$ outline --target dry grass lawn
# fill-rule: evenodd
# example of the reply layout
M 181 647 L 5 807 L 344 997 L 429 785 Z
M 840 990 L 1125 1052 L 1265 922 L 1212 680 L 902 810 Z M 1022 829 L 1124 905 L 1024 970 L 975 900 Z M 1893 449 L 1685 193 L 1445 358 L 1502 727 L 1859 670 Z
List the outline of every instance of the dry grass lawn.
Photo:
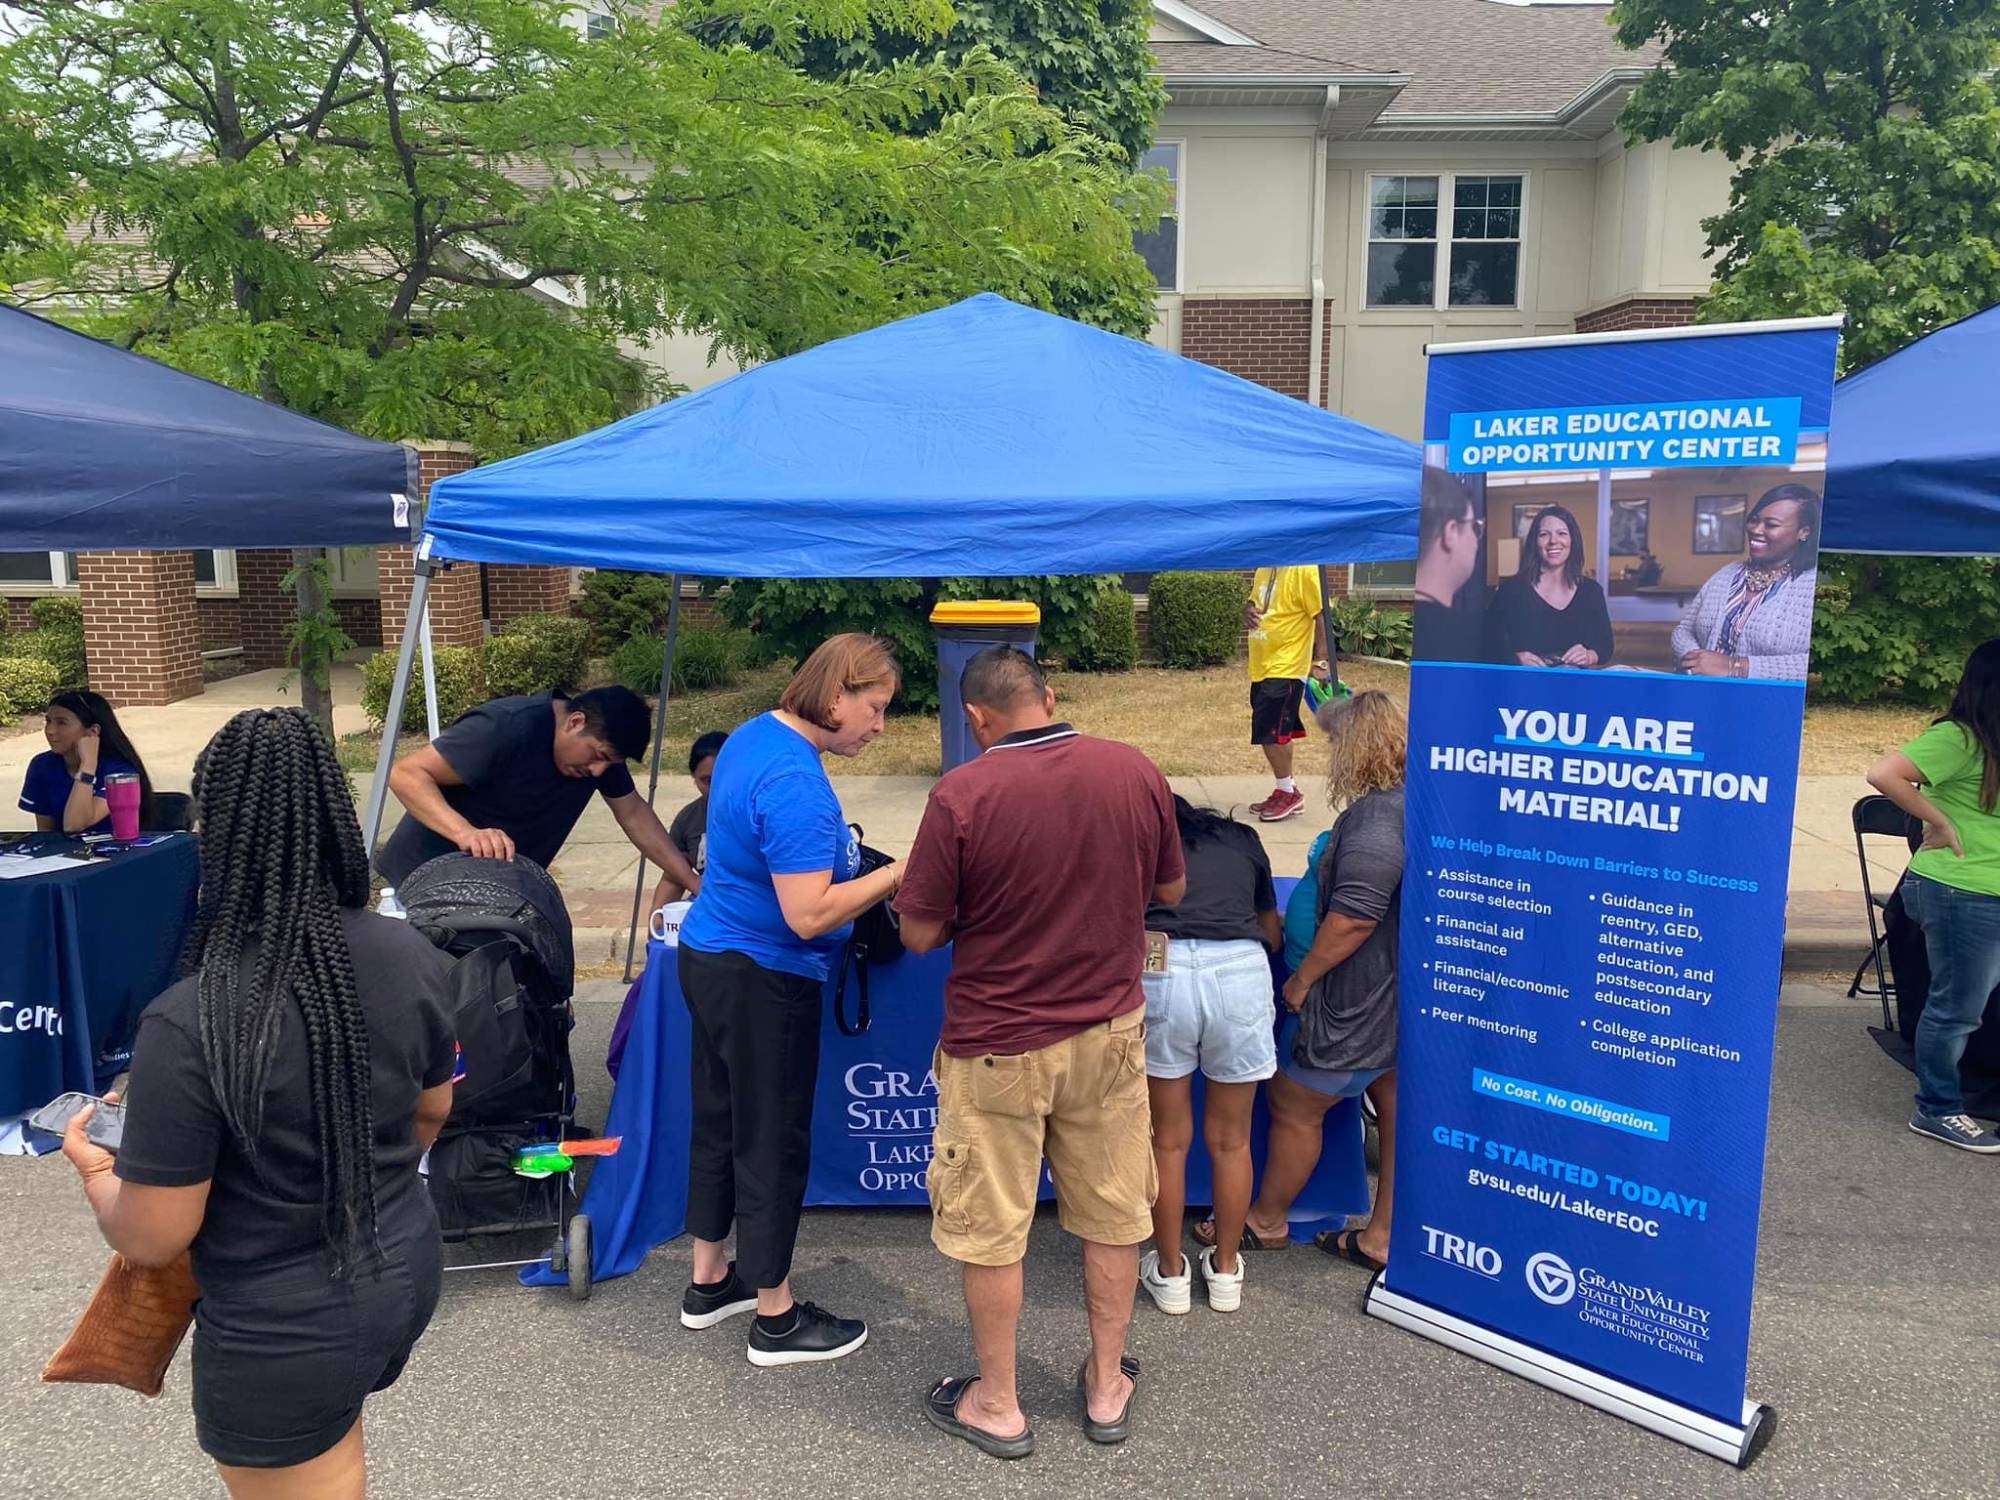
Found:
M 1194 672 L 1143 669 L 1123 674 L 1052 673 L 1060 713 L 1088 732 L 1136 744 L 1170 775 L 1257 774 L 1265 769 L 1262 753 L 1248 743 L 1249 711 L 1243 667 L 1237 665 Z M 1914 736 L 1933 716 L 1926 710 L 1904 706 L 1810 705 L 1807 710 L 1800 768 L 1804 775 L 1859 774 L 1875 757 Z M 706 729 L 729 726 L 775 706 L 787 675 L 782 667 L 760 670 L 727 691 L 686 695 L 670 705 L 665 766 L 680 769 L 693 738 Z M 887 733 L 855 761 L 829 760 L 832 775 L 930 775 L 937 765 L 938 727 L 933 715 L 904 715 L 891 718 Z M 1355 690 L 1382 689 L 1407 707 L 1408 668 L 1355 661 L 1342 664 L 1343 676 Z

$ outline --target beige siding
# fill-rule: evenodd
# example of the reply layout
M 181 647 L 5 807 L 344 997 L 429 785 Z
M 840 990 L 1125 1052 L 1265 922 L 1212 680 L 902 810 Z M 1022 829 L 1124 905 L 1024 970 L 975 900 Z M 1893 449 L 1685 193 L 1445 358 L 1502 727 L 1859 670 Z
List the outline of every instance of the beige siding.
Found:
M 1702 221 L 1726 207 L 1732 165 L 1719 154 L 1680 149 L 1656 142 L 1628 148 L 1614 138 L 1597 164 L 1597 239 L 1591 262 L 1591 305 L 1600 305 L 1630 297 L 1695 294 L 1705 290 L 1712 278 Z
M 1308 294 L 1309 288 L 1311 173 L 1314 145 L 1308 128 L 1264 133 L 1246 125 L 1179 131 L 1183 142 L 1184 286 L 1188 293 Z

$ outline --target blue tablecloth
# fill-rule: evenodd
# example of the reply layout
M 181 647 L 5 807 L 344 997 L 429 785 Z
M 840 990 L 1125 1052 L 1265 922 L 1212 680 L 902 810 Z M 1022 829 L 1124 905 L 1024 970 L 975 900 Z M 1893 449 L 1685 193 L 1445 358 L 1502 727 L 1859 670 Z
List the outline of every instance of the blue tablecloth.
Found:
M 906 958 L 872 973 L 872 1029 L 858 1039 L 842 1036 L 826 1006 L 807 1201 L 811 1205 L 907 1206 L 928 1204 L 924 1181 L 937 1100 L 928 1072 L 943 1016 L 943 989 L 951 964 L 949 950 Z M 647 965 L 604 1133 L 624 1138 L 619 1154 L 595 1162 L 581 1208 L 592 1218 L 593 1280 L 624 1276 L 637 1269 L 651 1249 L 684 1233 L 689 1141 L 689 1017 L 678 982 L 675 948 L 651 943 Z M 1360 1109 L 1350 1100 L 1329 1111 L 1320 1166 L 1291 1210 L 1295 1233 L 1369 1208 Z M 1210 1171 L 1198 1126 L 1188 1165 L 1188 1202 L 1208 1202 Z M 567 1278 L 540 1265 L 520 1273 L 528 1285 L 562 1285 Z M 1260 1096 L 1251 1149 L 1261 1164 L 1267 1123 Z M 1195 1079 L 1197 1117 L 1201 1083 Z M 1042 1196 L 1052 1192 L 1045 1173 Z
M 180 834 L 148 847 L 76 864 L 72 869 L 0 881 L 0 1120 L 34 1110 L 67 1090 L 95 1092 L 126 1065 L 138 1014 L 174 980 L 181 944 L 192 918 L 199 873 L 198 843 L 193 835 Z

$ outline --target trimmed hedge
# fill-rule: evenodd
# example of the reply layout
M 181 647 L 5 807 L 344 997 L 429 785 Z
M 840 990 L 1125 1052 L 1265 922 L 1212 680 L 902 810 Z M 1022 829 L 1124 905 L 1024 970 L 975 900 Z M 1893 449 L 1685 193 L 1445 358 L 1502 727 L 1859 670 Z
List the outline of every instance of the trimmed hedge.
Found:
M 1235 658 L 1243 638 L 1243 617 L 1248 591 L 1242 576 L 1231 573 L 1163 572 L 1154 575 L 1149 586 L 1149 620 L 1152 643 L 1166 667 L 1197 668 L 1223 664 Z
M 33 628 L 69 630 L 81 635 L 84 630 L 84 618 L 81 600 L 75 597 L 56 595 L 36 599 L 29 605 L 29 618 Z
M 625 642 L 636 636 L 661 636 L 664 632 L 672 596 L 672 582 L 668 575 L 600 570 L 587 574 L 582 581 L 577 608 L 589 631 L 589 650 L 600 655 L 611 655 Z M 657 691 L 657 669 L 653 689 Z
M 1115 672 L 1133 670 L 1139 663 L 1139 649 L 1135 600 L 1121 583 L 1114 581 L 1099 593 L 1090 610 L 1085 632 L 1085 641 L 1070 652 L 1067 664 L 1079 672 Z
M 484 644 L 483 672 L 488 692 L 494 697 L 536 694 L 560 687 L 581 692 L 588 665 L 590 626 L 583 620 L 569 617 L 543 614 L 521 616 L 507 623 L 498 634 Z
M 18 714 L 43 709 L 59 689 L 59 671 L 54 665 L 33 657 L 0 658 L 0 724 L 9 721 Z
M 58 691 L 75 691 L 87 686 L 87 669 L 82 629 L 58 625 L 43 627 L 0 638 L 0 658 L 36 660 L 47 663 L 57 671 Z
M 434 650 L 441 727 L 486 700 L 481 654 L 478 648 L 440 644 Z M 372 729 L 380 732 L 385 722 L 399 653 L 386 650 L 370 658 L 363 667 L 362 703 Z M 406 732 L 423 732 L 427 727 L 421 664 L 414 665 L 400 728 Z

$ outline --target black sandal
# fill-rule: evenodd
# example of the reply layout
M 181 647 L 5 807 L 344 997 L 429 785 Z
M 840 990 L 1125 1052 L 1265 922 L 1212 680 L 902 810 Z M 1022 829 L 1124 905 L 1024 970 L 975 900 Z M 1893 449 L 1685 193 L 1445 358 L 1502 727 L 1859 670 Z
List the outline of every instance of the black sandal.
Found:
M 1338 1231 L 1323 1231 L 1315 1235 L 1313 1242 L 1316 1248 L 1333 1257 L 1375 1272 L 1382 1272 L 1386 1264 L 1359 1250 L 1357 1230 Z
M 1239 1240 L 1238 1252 L 1263 1252 L 1284 1250 L 1290 1247 L 1289 1235 L 1275 1240 L 1265 1240 L 1246 1223 Z M 1197 1222 L 1190 1233 L 1195 1242 L 1205 1247 L 1212 1248 L 1216 1247 L 1216 1231 L 1214 1219 L 1212 1215 Z
M 957 1414 L 959 1404 L 965 1393 L 980 1377 L 974 1376 L 942 1378 L 927 1394 L 924 1400 L 924 1411 L 930 1421 L 946 1433 L 964 1440 L 991 1456 L 1005 1460 L 1024 1459 L 1035 1451 L 1035 1441 L 1031 1426 L 1013 1437 L 1006 1437 L 963 1423 Z
M 1090 1416 L 1088 1405 L 1088 1362 L 1080 1368 L 1077 1382 L 1080 1399 L 1083 1405 L 1083 1426 L 1086 1437 L 1092 1442 L 1106 1445 L 1121 1443 L 1129 1437 L 1132 1409 L 1137 1393 L 1139 1363 L 1135 1357 L 1127 1355 L 1120 1358 L 1120 1372 L 1133 1382 L 1133 1388 L 1117 1417 L 1110 1422 L 1098 1422 Z

